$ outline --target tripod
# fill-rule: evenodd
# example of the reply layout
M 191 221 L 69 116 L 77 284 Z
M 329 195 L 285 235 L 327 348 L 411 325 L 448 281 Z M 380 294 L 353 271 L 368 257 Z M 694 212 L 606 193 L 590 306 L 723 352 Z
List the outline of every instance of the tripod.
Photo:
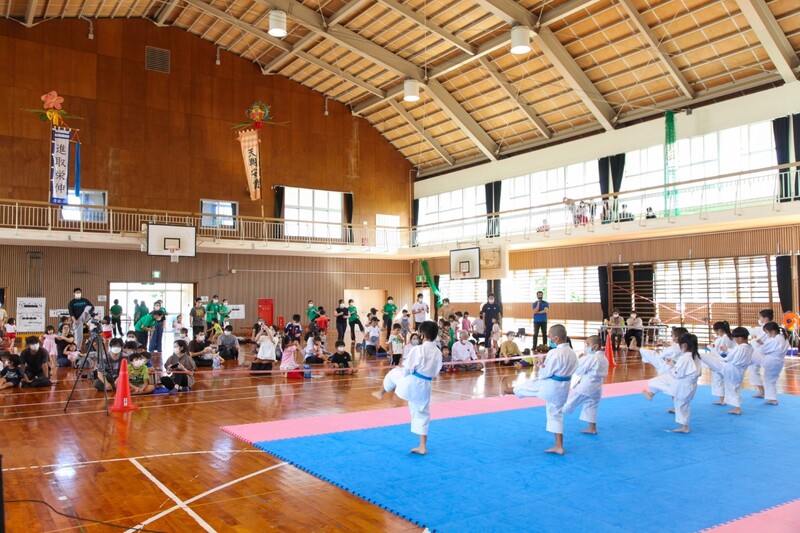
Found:
M 108 390 L 105 385 L 106 379 L 106 371 L 110 372 L 113 366 L 102 339 L 98 332 L 100 328 L 97 325 L 91 330 L 90 337 L 86 350 L 86 354 L 78 370 L 76 378 L 63 411 L 66 412 L 78 383 L 81 377 L 89 359 L 89 355 L 92 351 L 94 345 L 97 356 L 97 365 L 96 369 L 98 377 L 102 377 L 105 400 L 105 408 L 107 416 L 109 415 L 109 401 Z

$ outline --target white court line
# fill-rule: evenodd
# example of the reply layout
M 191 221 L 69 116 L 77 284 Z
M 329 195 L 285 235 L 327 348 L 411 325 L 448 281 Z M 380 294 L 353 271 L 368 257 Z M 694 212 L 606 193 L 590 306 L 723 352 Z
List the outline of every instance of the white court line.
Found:
M 446 394 L 450 394 L 457 395 L 465 397 L 472 399 L 480 398 L 479 396 L 471 395 L 453 391 L 450 391 L 438 389 L 432 389 L 433 391 Z
M 210 533 L 217 533 L 215 529 L 201 518 L 198 514 L 191 509 L 152 474 L 135 459 L 130 459 L 130 462 L 155 484 L 161 491 L 176 503 L 178 507 L 185 511 L 188 514 L 206 531 Z
M 230 481 L 222 485 L 212 488 L 205 492 L 183 502 L 186 506 L 198 500 L 225 488 L 259 475 L 268 471 L 287 465 L 288 463 L 284 462 L 263 469 Z M 143 528 L 149 524 L 181 508 L 181 505 L 176 505 L 159 513 L 127 530 L 126 533 L 134 533 L 138 530 Z

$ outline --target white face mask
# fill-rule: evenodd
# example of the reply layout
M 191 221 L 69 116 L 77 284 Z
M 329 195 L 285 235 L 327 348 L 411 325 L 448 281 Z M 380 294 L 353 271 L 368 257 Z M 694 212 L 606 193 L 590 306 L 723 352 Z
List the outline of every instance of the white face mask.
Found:
M 115 346 L 110 348 L 110 352 L 115 354 L 119 354 L 122 350 L 122 348 L 118 346 Z
M 181 349 L 178 347 L 174 347 L 173 350 L 173 354 L 176 355 L 180 355 L 181 353 Z
M 127 340 L 130 341 L 136 341 L 136 337 L 135 336 L 133 337 L 127 337 Z
M 308 306 L 310 308 L 314 307 L 313 306 L 313 303 L 309 303 Z
M 493 304 L 495 300 L 494 299 L 490 299 L 487 301 L 491 304 Z
M 421 298 L 418 298 L 418 302 L 423 302 L 423 298 L 419 297 Z
M 218 299 L 213 299 L 213 302 L 216 303 L 218 302 Z
M 761 316 L 758 320 L 758 324 L 761 326 L 764 326 L 767 322 L 766 318 L 761 318 Z
M 201 335 L 202 336 L 198 336 L 197 339 L 199 342 L 203 342 L 205 339 L 205 337 Z
M 38 350 L 40 346 L 39 344 L 31 344 L 30 347 L 31 351 L 38 351 Z
M 228 306 L 228 302 L 226 301 L 221 302 L 223 303 L 223 306 Z
M 144 363 L 142 360 L 137 360 L 132 362 L 132 364 L 135 369 L 137 369 L 141 368 Z
M 636 314 L 632 314 L 629 316 L 633 319 L 634 319 L 638 316 Z
M 389 305 L 390 304 L 393 304 L 393 300 L 388 300 Z
M 460 343 L 463 345 L 467 344 L 468 341 L 464 339 L 463 339 L 459 341 L 461 342 Z
M 82 297 L 82 293 L 80 293 L 76 292 L 75 294 L 74 292 L 74 296 L 76 299 L 80 299 Z
M 588 346 L 585 350 L 585 354 L 588 355 L 593 355 L 595 352 L 593 348 L 589 347 Z
M 412 345 L 419 345 L 420 343 L 421 342 L 417 339 L 412 339 L 411 342 Z
M 345 351 L 344 347 L 338 347 L 337 350 L 337 352 L 342 353 Z
M 619 317 L 619 313 L 614 313 L 613 316 L 614 318 L 618 318 Z

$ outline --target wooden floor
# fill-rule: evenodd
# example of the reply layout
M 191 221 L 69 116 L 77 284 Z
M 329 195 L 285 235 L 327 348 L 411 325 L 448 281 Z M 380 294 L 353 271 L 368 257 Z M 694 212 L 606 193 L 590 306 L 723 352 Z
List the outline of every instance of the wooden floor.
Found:
M 88 381 L 81 382 L 66 414 L 63 408 L 73 382 L 71 370 L 61 368 L 57 385 L 51 389 L 0 391 L 0 451 L 3 455 L 5 494 L 7 500 L 42 499 L 63 513 L 130 526 L 147 521 L 146 529 L 157 531 L 410 531 L 419 529 L 403 520 L 265 454 L 219 430 L 220 426 L 400 406 L 402 401 L 376 402 L 370 394 L 381 382 L 386 361 L 357 361 L 362 371 L 355 377 L 340 376 L 302 382 L 287 382 L 282 378 L 201 372 L 192 393 L 170 396 L 137 397 L 135 401 L 142 409 L 132 414 L 105 416 L 103 394 L 95 392 Z M 121 531 L 106 525 L 94 525 L 58 515 L 39 503 L 6 503 L 7 528 L 10 532 L 63 531 Z M 434 384 L 433 402 L 496 396 L 501 376 L 526 374 L 509 369 L 489 368 L 486 372 L 442 375 Z M 634 355 L 618 355 L 621 364 L 610 372 L 608 382 L 639 380 L 653 375 Z M 800 395 L 800 359 L 787 359 L 786 371 L 778 385 L 781 391 Z M 405 453 L 414 438 L 410 434 L 408 442 L 398 443 L 398 453 Z

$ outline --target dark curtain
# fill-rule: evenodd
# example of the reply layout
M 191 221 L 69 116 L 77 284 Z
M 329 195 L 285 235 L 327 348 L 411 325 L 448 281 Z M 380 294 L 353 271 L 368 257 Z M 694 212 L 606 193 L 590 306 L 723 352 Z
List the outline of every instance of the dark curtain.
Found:
M 501 210 L 501 192 L 502 182 L 498 180 L 494 182 L 494 202 L 493 209 L 495 213 L 499 213 Z M 495 233 L 492 235 L 495 237 L 500 237 L 500 214 L 494 216 L 495 220 L 495 226 L 494 224 Z
M 599 182 L 601 194 L 605 195 L 609 193 L 610 174 L 609 157 L 608 156 L 598 159 Z M 609 223 L 612 219 L 612 215 L 611 206 L 612 202 L 610 198 L 604 198 L 602 202 L 601 219 L 601 223 Z
M 419 199 L 414 199 L 412 205 L 412 225 L 411 242 L 411 246 L 418 246 L 417 228 L 419 217 Z
M 790 118 L 786 116 L 777 118 L 772 121 L 777 163 L 779 165 L 790 163 L 789 148 L 790 124 Z M 795 184 L 794 191 L 790 180 L 791 172 L 787 169 L 780 172 L 780 196 L 779 201 L 784 202 L 791 201 L 793 194 L 797 194 L 797 188 Z
M 495 298 L 497 304 L 498 304 L 501 317 L 503 314 L 503 310 L 501 280 L 497 279 L 498 280 L 494 280 L 493 291 Z
M 495 218 L 493 214 L 495 202 L 494 195 L 494 182 L 485 183 L 485 201 L 487 217 L 487 226 L 486 237 L 489 238 L 495 236 Z
M 632 309 L 632 300 L 631 295 L 632 291 L 631 274 L 628 265 L 621 265 L 612 268 L 611 277 L 611 300 L 610 305 L 612 309 L 615 308 L 619 309 L 622 316 L 627 317 L 630 313 Z
M 792 116 L 793 130 L 794 160 L 796 161 L 800 160 L 800 114 L 795 114 Z M 798 185 L 800 185 L 800 166 L 796 166 L 795 169 L 795 200 L 800 199 L 800 194 L 798 194 Z
M 633 280 L 634 301 L 633 303 L 638 315 L 646 325 L 648 320 L 656 315 L 656 309 L 654 301 L 654 269 L 653 265 L 646 264 L 634 265 Z
M 611 176 L 614 192 L 617 193 L 621 191 L 621 185 L 623 177 L 625 164 L 625 153 L 610 156 L 609 161 Z
M 343 204 L 345 221 L 346 225 L 344 238 L 347 243 L 353 243 L 353 229 L 352 225 L 353 213 L 353 193 L 349 192 L 343 194 Z
M 785 255 L 776 257 L 776 269 L 775 273 L 778 289 L 779 299 L 784 313 L 793 309 L 792 279 L 791 264 L 792 256 Z
M 284 186 L 274 186 L 275 196 L 275 219 L 277 219 L 273 233 L 275 239 L 281 239 L 283 236 L 284 203 L 285 190 Z
M 605 266 L 597 266 L 600 298 L 600 303 L 603 315 L 603 319 L 606 319 L 610 317 L 609 302 L 608 268 Z

